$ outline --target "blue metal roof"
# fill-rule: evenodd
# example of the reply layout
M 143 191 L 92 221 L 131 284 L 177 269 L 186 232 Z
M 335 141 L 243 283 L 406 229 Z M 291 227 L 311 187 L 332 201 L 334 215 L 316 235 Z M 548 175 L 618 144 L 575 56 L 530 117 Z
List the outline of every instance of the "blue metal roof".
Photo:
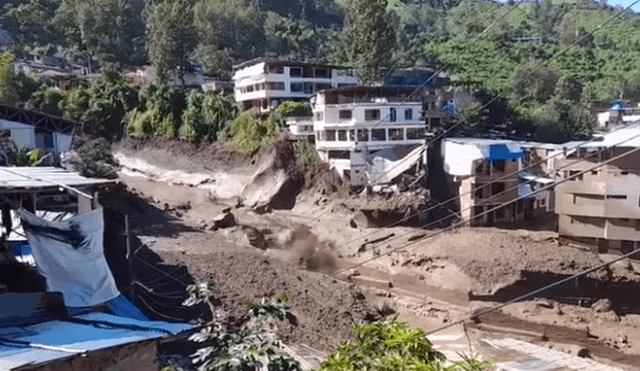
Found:
M 100 313 L 89 313 L 67 319 L 50 321 L 29 326 L 0 328 L 0 370 L 10 370 L 25 365 L 35 365 L 77 356 L 72 350 L 89 351 L 119 346 L 136 342 L 155 339 L 186 331 L 192 328 L 189 324 L 183 324 L 149 321 L 143 321 Z M 51 350 L 35 347 L 28 344 L 36 344 L 66 349 L 70 351 Z

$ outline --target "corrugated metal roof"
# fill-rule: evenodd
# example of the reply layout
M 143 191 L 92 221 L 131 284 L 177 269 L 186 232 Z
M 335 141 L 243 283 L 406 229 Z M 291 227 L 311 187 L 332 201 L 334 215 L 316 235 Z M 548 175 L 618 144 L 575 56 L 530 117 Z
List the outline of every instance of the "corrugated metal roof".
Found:
M 17 190 L 32 190 L 52 188 L 57 188 L 61 184 L 70 187 L 75 187 L 98 186 L 116 183 L 117 181 L 113 180 L 93 178 L 86 178 L 75 172 L 69 172 L 63 169 L 54 167 L 0 167 L 0 193 L 8 191 L 14 192 Z
M 26 365 L 34 365 L 57 361 L 76 356 L 80 354 L 72 351 L 93 351 L 142 341 L 155 339 L 190 330 L 191 326 L 187 324 L 183 324 L 149 321 L 142 321 L 100 313 L 90 313 L 74 317 L 68 320 L 57 320 L 24 327 L 9 327 L 0 329 L 0 370 L 11 370 Z M 27 344 L 35 344 L 66 349 L 68 351 L 45 349 L 41 347 L 35 347 Z

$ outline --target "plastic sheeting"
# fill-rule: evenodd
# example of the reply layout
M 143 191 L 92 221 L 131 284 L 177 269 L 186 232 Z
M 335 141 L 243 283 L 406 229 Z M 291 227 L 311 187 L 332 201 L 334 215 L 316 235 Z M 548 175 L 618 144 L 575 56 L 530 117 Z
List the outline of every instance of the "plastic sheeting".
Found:
M 115 299 L 119 294 L 114 279 L 109 269 L 104 255 L 103 240 L 104 227 L 103 216 L 103 210 L 99 208 L 73 217 L 63 221 L 47 221 L 25 210 L 19 210 L 23 228 L 31 247 L 38 271 L 46 278 L 48 291 L 63 293 L 65 305 L 69 307 L 84 307 L 97 305 Z

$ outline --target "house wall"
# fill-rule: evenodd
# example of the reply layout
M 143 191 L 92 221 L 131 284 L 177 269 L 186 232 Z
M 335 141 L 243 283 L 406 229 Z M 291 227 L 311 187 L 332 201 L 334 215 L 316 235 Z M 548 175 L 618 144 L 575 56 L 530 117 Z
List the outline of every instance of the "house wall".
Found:
M 81 370 L 104 371 L 127 371 L 158 370 L 157 355 L 157 347 L 155 341 L 148 341 L 120 347 L 89 352 L 86 356 L 74 356 L 68 359 L 41 366 L 28 366 L 17 369 L 21 371 L 74 371 Z
M 381 101 L 377 102 L 365 102 L 354 104 L 324 104 L 323 94 L 319 94 L 313 110 L 313 128 L 315 135 L 316 148 L 322 160 L 326 162 L 342 176 L 351 172 L 354 162 L 350 160 L 351 155 L 356 148 L 366 154 L 386 148 L 421 145 L 425 143 L 425 120 L 422 109 L 422 102 L 412 102 L 398 103 Z M 384 140 L 374 140 L 372 131 L 375 130 L 384 130 Z M 365 111 L 376 110 L 380 113 L 375 119 L 371 118 L 367 119 Z M 351 118 L 340 118 L 340 111 L 348 112 Z M 405 119 L 405 110 L 411 110 L 411 119 Z M 395 121 L 391 119 L 391 109 L 395 109 Z M 335 158 L 338 154 L 345 158 Z
M 300 66 L 282 66 L 282 74 L 270 70 L 270 63 L 262 62 L 237 70 L 234 74 L 234 96 L 236 101 L 245 103 L 245 108 L 251 109 L 260 113 L 268 113 L 276 104 L 272 104 L 272 100 L 282 101 L 287 100 L 306 100 L 322 89 L 358 85 L 358 78 L 342 70 L 325 66 L 303 66 L 303 68 L 316 69 L 327 69 L 331 73 L 326 77 L 291 76 L 291 70 Z M 302 84 L 302 90 L 297 92 L 294 88 L 294 84 Z
M 18 147 L 21 148 L 26 145 L 30 149 L 40 148 L 42 150 L 46 153 L 51 152 L 56 163 L 60 158 L 60 154 L 71 151 L 72 135 L 55 132 L 51 133 L 52 136 L 51 141 L 54 146 L 48 146 L 43 135 L 37 134 L 34 126 L 0 119 L 0 131 L 5 130 L 9 130 L 12 138 Z
M 568 166 L 563 172 L 562 177 L 567 178 L 582 171 L 589 170 L 583 174 L 556 186 L 556 203 L 555 210 L 558 215 L 559 227 L 559 234 L 565 236 L 595 238 L 616 241 L 640 241 L 640 154 L 635 153 L 594 170 L 590 170 L 602 160 L 626 153 L 630 148 L 613 148 L 608 152 L 596 159 L 585 158 L 578 162 L 574 159 L 563 160 L 562 165 Z

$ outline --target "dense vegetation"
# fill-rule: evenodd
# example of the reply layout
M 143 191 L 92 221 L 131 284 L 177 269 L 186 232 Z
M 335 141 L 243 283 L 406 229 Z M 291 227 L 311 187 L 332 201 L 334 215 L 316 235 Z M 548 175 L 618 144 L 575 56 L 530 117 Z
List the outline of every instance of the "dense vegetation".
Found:
M 609 22 L 620 10 L 591 0 L 559 1 L 548 0 L 537 3 L 496 3 L 487 1 L 361 0 L 288 0 L 284 1 L 216 0 L 5 0 L 0 8 L 0 47 L 11 53 L 0 58 L 0 103 L 19 104 L 83 121 L 89 131 L 111 139 L 126 133 L 136 136 L 159 135 L 191 140 L 214 141 L 229 137 L 228 124 L 246 129 L 245 139 L 236 139 L 237 143 L 272 131 L 278 118 L 263 122 L 241 111 L 225 98 L 201 93 L 190 94 L 179 88 L 184 72 L 199 70 L 221 76 L 230 76 L 232 64 L 260 56 L 343 64 L 354 68 L 365 81 L 377 80 L 396 68 L 444 68 L 453 87 L 473 91 L 480 101 L 458 114 L 461 135 L 506 135 L 556 141 L 588 137 L 593 129 L 590 110 L 618 99 L 640 101 L 640 19 L 631 11 Z M 75 88 L 67 92 L 55 91 L 7 67 L 25 54 L 62 55 L 69 61 L 108 71 L 91 84 L 78 81 Z M 141 89 L 127 83 L 118 72 L 123 66 L 153 65 L 155 73 L 154 86 Z M 244 150 L 253 152 L 263 144 L 250 143 Z M 164 86 L 170 80 L 178 83 L 176 88 Z

